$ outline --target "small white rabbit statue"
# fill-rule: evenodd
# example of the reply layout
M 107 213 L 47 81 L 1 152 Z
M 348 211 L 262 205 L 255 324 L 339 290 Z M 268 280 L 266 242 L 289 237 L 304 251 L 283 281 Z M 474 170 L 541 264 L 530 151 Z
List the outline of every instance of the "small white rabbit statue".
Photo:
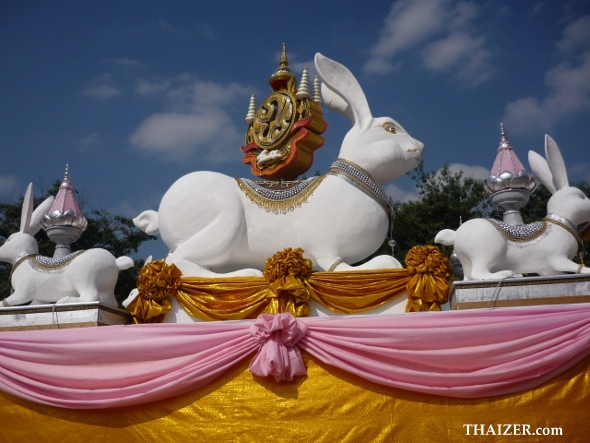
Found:
M 548 275 L 564 273 L 590 273 L 590 269 L 572 261 L 572 258 L 581 253 L 583 244 L 577 230 L 578 226 L 590 221 L 590 199 L 580 190 L 569 185 L 566 169 L 560 150 L 551 136 L 545 135 L 545 149 L 546 159 L 533 151 L 529 151 L 529 163 L 536 177 L 552 194 L 547 205 L 547 215 L 543 222 L 523 226 L 526 236 L 518 236 L 516 232 L 506 233 L 501 229 L 501 225 L 486 219 L 473 219 L 464 223 L 455 231 L 446 229 L 439 232 L 435 238 L 435 242 L 444 245 L 454 245 L 454 251 L 463 266 L 464 280 L 481 280 L 500 279 L 514 275 L 529 273 Z
M 269 211 L 251 201 L 234 178 L 215 172 L 193 172 L 178 179 L 164 195 L 157 211 L 146 210 L 133 220 L 138 228 L 149 234 L 158 233 L 171 252 L 167 259 L 167 263 L 175 263 L 185 275 L 213 276 L 232 271 L 242 275 L 259 275 L 266 259 L 287 247 L 302 248 L 316 270 L 344 270 L 377 250 L 387 236 L 390 217 L 387 201 L 381 187 L 417 166 L 424 148 L 423 144 L 410 136 L 397 122 L 388 117 L 373 118 L 364 93 L 356 79 L 346 67 L 318 53 L 315 57 L 316 70 L 322 82 L 322 96 L 328 107 L 347 116 L 353 125 L 344 138 L 337 161 L 303 202 L 286 211 Z M 379 256 L 363 265 L 367 269 L 400 267 L 399 262 L 390 256 Z
M 32 301 L 36 303 L 79 303 L 96 301 L 116 307 L 117 303 L 114 296 L 114 290 L 119 271 L 133 266 L 135 262 L 129 257 L 115 258 L 108 250 L 99 248 L 76 252 L 56 261 L 48 257 L 39 256 L 38 244 L 34 236 L 41 228 L 41 220 L 52 204 L 53 197 L 48 198 L 33 211 L 32 182 L 26 192 L 23 203 L 20 231 L 12 234 L 0 248 L 0 261 L 12 263 L 11 282 L 14 292 L 1 302 L 0 306 L 10 306 L 23 304 Z

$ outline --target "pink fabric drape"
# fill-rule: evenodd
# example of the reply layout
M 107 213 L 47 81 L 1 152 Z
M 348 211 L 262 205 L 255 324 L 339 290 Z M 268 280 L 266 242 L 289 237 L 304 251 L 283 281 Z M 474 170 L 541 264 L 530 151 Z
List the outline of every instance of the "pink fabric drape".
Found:
M 249 368 L 252 373 L 264 377 L 271 375 L 278 381 L 284 380 L 291 381 L 295 376 L 307 374 L 299 349 L 295 345 L 307 332 L 307 326 L 289 314 L 270 315 L 262 314 L 250 328 L 250 332 L 260 347 L 258 353 L 252 361 Z
M 300 341 L 300 347 L 324 362 L 377 383 L 418 392 L 462 398 L 474 398 L 505 394 L 532 388 L 541 384 L 590 355 L 590 305 L 544 306 L 530 308 L 510 308 L 475 311 L 458 311 L 391 317 L 349 318 L 340 325 L 316 323 L 308 320 L 309 334 Z
M 186 324 L 132 325 L 76 329 L 6 332 L 0 334 L 0 390 L 35 402 L 62 407 L 84 409 L 115 407 L 150 402 L 176 395 L 204 386 L 249 354 L 253 353 L 258 347 L 248 331 L 251 322 L 218 322 L 214 323 Z
M 463 398 L 474 398 L 511 393 L 536 387 L 590 355 L 590 305 L 580 304 L 405 314 L 386 316 L 355 316 L 331 318 L 293 318 L 290 314 L 264 315 L 255 320 L 185 324 L 155 324 L 60 330 L 0 332 L 0 389 L 31 401 L 67 408 L 103 408 L 145 403 L 190 391 L 205 385 L 247 356 L 252 355 L 250 370 L 256 375 L 288 380 L 306 372 L 298 350 L 305 350 L 321 361 L 380 384 L 424 393 Z

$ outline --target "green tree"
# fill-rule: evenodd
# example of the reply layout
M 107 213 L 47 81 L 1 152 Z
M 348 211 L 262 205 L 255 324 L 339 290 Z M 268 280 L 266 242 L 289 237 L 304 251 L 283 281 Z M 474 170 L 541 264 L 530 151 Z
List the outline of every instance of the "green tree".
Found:
M 526 206 L 520 211 L 523 219 L 523 223 L 529 223 L 541 220 L 547 215 L 547 203 L 552 194 L 542 185 L 539 185 L 533 193 L 532 193 Z M 497 218 L 501 218 L 500 213 Z
M 85 214 L 89 225 L 80 238 L 71 245 L 72 251 L 96 248 L 102 248 L 108 250 L 116 257 L 137 253 L 139 247 L 143 242 L 155 239 L 134 227 L 132 220 L 116 215 L 111 214 L 106 210 L 93 210 Z M 15 202 L 0 202 L 0 237 L 6 238 L 19 230 L 23 197 Z M 119 272 L 119 277 L 115 289 L 115 295 L 119 303 L 124 300 L 135 286 L 139 271 L 144 264 L 144 260 L 135 260 L 135 267 Z M 0 263 L 0 301 L 10 295 L 11 289 L 9 278 L 12 264 Z M 56 245 L 48 238 L 43 228 L 35 237 L 39 245 L 39 251 L 41 255 L 52 256 Z M 51 195 L 56 195 L 61 182 L 57 180 L 45 193 L 44 197 L 35 198 L 35 207 Z M 84 199 L 79 199 L 82 207 Z
M 434 238 L 441 229 L 457 229 L 461 222 L 473 218 L 488 216 L 491 212 L 491 204 L 488 200 L 483 187 L 483 181 L 470 177 L 464 177 L 462 171 L 453 174 L 446 164 L 441 170 L 426 172 L 422 162 L 416 169 L 408 173 L 413 180 L 419 192 L 419 200 L 407 202 L 394 202 L 393 206 L 396 213 L 393 229 L 393 237 L 396 241 L 395 256 L 403 264 L 407 253 L 413 246 L 434 244 Z M 446 248 L 442 251 L 448 255 L 452 252 Z

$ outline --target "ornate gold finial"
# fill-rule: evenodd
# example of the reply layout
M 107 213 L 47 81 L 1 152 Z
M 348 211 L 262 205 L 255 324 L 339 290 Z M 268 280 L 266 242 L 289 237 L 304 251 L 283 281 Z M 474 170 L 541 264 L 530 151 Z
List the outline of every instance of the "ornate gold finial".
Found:
M 286 50 L 286 45 L 287 44 L 283 43 L 282 51 L 280 59 L 279 66 L 276 72 L 270 77 L 269 83 L 275 91 L 279 89 L 286 88 L 287 83 L 291 80 L 292 82 L 293 76 L 288 65 L 288 62 Z
M 296 95 L 298 99 L 302 100 L 303 99 L 308 99 L 310 96 L 309 92 L 308 79 L 308 70 L 306 66 L 303 70 L 297 93 Z
M 320 82 L 318 76 L 316 75 L 314 79 L 313 85 L 312 100 L 314 102 L 321 106 L 323 102 L 322 101 Z
M 246 116 L 245 121 L 247 124 L 251 124 L 255 119 L 256 115 L 256 111 L 255 94 L 252 94 L 250 99 L 248 111 Z
M 281 73 L 285 72 L 289 72 L 290 74 L 290 70 L 288 66 L 288 62 L 286 50 L 286 43 L 283 43 L 282 48 L 281 59 L 280 57 L 279 67 L 277 72 L 281 72 Z
M 248 127 L 246 132 L 245 143 L 241 148 L 245 154 L 242 160 L 245 164 L 250 164 L 252 172 L 255 176 L 276 181 L 295 179 L 309 169 L 313 161 L 313 151 L 322 146 L 325 140 L 321 136 L 328 125 L 323 118 L 321 105 L 310 99 L 307 67 L 303 71 L 301 81 L 298 89 L 296 77 L 289 70 L 285 44 L 284 43 L 278 69 L 268 80 L 273 92 L 265 99 L 257 110 L 252 96 L 246 120 Z

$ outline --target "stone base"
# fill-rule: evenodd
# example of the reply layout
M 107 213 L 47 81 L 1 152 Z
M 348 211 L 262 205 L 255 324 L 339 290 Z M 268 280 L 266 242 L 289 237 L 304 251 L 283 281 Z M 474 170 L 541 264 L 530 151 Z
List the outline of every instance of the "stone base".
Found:
M 28 330 L 37 329 L 57 329 L 119 325 L 132 323 L 132 317 L 127 311 L 102 304 L 98 302 L 80 303 L 34 305 L 14 307 L 0 307 L 0 331 Z
M 449 296 L 450 306 L 452 310 L 494 307 L 517 306 L 526 306 L 548 304 L 590 303 L 590 275 L 573 274 L 538 277 L 508 278 L 503 280 L 467 281 L 460 281 L 454 282 Z

